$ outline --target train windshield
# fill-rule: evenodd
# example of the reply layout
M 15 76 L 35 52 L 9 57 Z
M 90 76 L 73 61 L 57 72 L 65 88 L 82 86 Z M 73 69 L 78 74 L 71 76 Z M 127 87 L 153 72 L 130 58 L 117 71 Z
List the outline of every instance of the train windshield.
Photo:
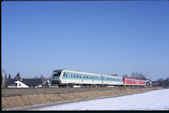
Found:
M 59 78 L 61 73 L 61 71 L 54 71 L 53 74 L 53 79 L 55 79 L 55 80 Z

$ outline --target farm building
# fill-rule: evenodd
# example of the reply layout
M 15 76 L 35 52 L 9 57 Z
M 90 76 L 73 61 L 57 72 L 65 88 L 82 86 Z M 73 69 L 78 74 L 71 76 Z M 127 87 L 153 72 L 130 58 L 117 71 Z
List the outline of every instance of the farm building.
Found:
M 41 87 L 42 85 L 42 80 L 40 79 L 22 79 L 18 80 L 14 79 L 8 79 L 6 83 L 6 87 L 11 88 L 32 88 Z

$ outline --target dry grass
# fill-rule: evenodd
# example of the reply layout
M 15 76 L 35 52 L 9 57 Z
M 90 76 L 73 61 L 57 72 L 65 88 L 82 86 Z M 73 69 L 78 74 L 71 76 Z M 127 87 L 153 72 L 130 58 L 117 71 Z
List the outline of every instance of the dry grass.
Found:
M 129 88 L 118 90 L 106 90 L 100 91 L 100 90 L 84 92 L 73 93 L 55 94 L 31 94 L 19 96 L 6 97 L 2 97 L 2 109 L 12 108 L 19 107 L 23 107 L 32 105 L 37 104 L 42 104 L 46 103 L 57 102 L 71 100 L 75 100 L 86 99 L 102 97 L 109 96 L 120 96 L 120 95 L 136 93 L 149 91 L 152 90 L 163 89 L 159 87 L 155 87 L 157 88 L 133 88 Z

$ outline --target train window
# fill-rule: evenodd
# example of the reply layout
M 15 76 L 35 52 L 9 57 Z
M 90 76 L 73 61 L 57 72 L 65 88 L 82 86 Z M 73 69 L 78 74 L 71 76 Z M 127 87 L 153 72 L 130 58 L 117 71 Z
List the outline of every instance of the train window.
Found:
M 81 74 L 80 77 L 81 78 L 82 78 Z
M 66 77 L 67 77 L 67 74 L 65 72 L 63 76 Z

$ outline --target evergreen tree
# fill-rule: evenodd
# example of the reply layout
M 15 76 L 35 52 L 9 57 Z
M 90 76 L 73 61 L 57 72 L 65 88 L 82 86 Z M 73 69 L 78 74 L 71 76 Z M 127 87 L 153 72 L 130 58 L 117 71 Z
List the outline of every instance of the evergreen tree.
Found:
M 11 75 L 9 73 L 8 79 L 11 79 Z
M 20 76 L 19 71 L 15 77 L 16 80 L 20 80 Z

